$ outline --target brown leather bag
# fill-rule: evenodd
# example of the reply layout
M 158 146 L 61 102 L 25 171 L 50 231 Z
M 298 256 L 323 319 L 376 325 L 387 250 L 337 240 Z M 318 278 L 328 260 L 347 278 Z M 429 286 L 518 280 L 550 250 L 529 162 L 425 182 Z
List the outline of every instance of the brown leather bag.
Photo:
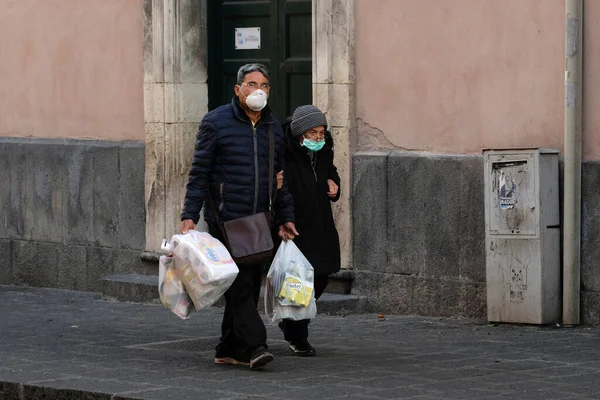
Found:
M 274 243 L 271 234 L 271 213 L 273 185 L 272 179 L 274 170 L 274 139 L 271 126 L 269 126 L 269 207 L 269 211 L 256 214 L 224 222 L 220 222 L 218 213 L 213 199 L 209 198 L 214 216 L 224 237 L 225 245 L 228 249 L 234 261 L 238 264 L 256 264 L 270 261 L 273 256 Z

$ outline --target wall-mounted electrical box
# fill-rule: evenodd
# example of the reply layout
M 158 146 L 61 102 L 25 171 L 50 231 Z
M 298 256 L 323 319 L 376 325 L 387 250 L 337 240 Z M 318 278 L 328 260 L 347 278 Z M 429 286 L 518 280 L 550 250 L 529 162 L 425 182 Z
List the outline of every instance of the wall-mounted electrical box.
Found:
M 487 315 L 489 321 L 517 323 L 544 324 L 559 321 L 561 308 L 559 182 L 558 150 L 534 149 L 484 150 L 485 178 L 486 267 Z

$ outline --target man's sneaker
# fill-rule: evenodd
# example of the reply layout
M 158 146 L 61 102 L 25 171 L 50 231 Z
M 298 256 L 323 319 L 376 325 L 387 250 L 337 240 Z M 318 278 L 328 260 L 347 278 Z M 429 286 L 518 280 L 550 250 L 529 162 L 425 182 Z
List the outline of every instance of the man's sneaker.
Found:
M 316 351 L 310 344 L 306 338 L 302 340 L 297 342 L 291 342 L 289 348 L 295 355 L 303 357 L 308 357 L 316 355 Z
M 250 363 L 250 369 L 258 369 L 264 367 L 268 363 L 274 360 L 274 356 L 269 352 L 267 346 L 259 346 L 254 352 L 251 358 Z

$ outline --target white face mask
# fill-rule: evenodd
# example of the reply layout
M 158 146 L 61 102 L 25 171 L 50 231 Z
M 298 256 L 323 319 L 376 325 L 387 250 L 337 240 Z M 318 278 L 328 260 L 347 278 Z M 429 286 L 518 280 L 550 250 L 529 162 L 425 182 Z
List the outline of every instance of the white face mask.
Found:
M 240 85 L 239 90 L 246 99 L 246 103 L 249 108 L 254 111 L 261 111 L 267 104 L 268 95 L 262 89 L 258 89 L 253 92 L 247 96 L 243 92 Z

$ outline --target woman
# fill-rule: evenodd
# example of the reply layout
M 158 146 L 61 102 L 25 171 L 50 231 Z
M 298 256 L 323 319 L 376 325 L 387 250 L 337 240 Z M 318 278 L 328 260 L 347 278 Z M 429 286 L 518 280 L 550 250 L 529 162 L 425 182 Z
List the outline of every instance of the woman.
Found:
M 294 238 L 294 242 L 310 262 L 314 269 L 314 286 L 315 296 L 318 300 L 328 284 L 328 276 L 340 270 L 340 251 L 339 238 L 334 222 L 331 206 L 331 202 L 338 201 L 340 194 L 340 179 L 333 161 L 333 152 L 328 135 L 326 116 L 314 105 L 299 106 L 294 112 L 292 118 L 284 123 L 286 142 L 286 150 L 284 171 L 290 191 L 293 197 L 296 227 L 299 235 Z M 285 338 L 290 344 L 290 348 L 296 356 L 313 356 L 317 353 L 307 340 L 309 320 L 296 321 L 285 319 L 279 323 Z

